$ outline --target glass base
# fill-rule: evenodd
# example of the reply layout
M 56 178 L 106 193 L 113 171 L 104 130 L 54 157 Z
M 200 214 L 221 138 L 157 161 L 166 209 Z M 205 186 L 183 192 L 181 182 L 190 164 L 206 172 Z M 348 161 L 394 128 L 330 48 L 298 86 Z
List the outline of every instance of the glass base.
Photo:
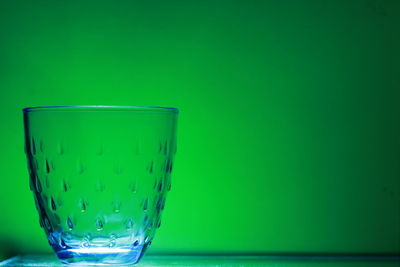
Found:
M 138 246 L 134 249 L 122 248 L 86 248 L 68 249 L 56 251 L 56 253 L 61 262 L 66 264 L 93 265 L 102 265 L 113 264 L 122 265 L 133 264 L 137 263 L 143 254 L 145 249 L 144 246 Z

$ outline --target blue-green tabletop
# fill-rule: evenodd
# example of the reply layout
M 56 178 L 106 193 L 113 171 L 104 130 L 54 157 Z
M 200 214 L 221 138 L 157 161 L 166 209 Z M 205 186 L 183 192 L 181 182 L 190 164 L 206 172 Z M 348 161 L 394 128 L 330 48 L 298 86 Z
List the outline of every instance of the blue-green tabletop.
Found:
M 305 267 L 310 266 L 333 267 L 337 266 L 346 267 L 400 267 L 400 257 L 335 257 L 313 256 L 214 256 L 163 256 L 147 255 L 135 266 L 140 267 L 155 267 L 159 266 L 188 267 L 194 266 L 199 267 L 259 267 L 263 266 L 268 267 Z M 23 256 L 17 256 L 4 261 L 0 262 L 0 266 L 64 266 L 52 255 L 25 255 Z

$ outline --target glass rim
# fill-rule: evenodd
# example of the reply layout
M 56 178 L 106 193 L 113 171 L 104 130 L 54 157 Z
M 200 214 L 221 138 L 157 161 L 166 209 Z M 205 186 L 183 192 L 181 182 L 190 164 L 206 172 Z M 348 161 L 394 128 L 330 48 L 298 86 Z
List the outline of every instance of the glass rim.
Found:
M 129 106 L 107 105 L 83 105 L 69 106 L 45 106 L 27 107 L 22 109 L 23 113 L 34 112 L 57 111 L 76 112 L 101 111 L 114 112 L 112 111 L 133 112 L 145 112 L 168 113 L 173 113 L 177 114 L 180 111 L 176 108 L 171 107 L 151 106 Z

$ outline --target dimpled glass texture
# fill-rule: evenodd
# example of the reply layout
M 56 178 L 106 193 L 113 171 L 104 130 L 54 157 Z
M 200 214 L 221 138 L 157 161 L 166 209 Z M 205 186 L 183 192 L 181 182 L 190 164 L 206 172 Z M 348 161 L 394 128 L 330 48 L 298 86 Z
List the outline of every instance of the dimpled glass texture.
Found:
M 30 187 L 33 193 L 40 220 L 40 224 L 47 236 L 49 243 L 63 263 L 104 264 L 130 264 L 138 262 L 146 249 L 151 243 L 156 230 L 160 225 L 161 213 L 164 208 L 166 196 L 171 187 L 170 175 L 172 170 L 173 158 L 176 151 L 176 123 L 178 110 L 174 108 L 149 107 L 95 106 L 66 106 L 62 107 L 37 107 L 24 109 L 25 143 L 30 179 Z

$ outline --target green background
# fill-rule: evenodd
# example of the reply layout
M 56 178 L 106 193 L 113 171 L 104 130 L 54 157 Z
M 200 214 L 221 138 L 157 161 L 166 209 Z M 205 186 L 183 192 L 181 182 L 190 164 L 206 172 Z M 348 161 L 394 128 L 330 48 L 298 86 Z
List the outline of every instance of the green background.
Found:
M 168 198 L 162 224 L 149 252 L 157 253 L 400 253 L 400 12 L 400 1 L 355 0 L 351 1 L 177 1 L 5 1 L 0 1 L 0 165 L 1 171 L 0 194 L 0 254 L 3 258 L 12 254 L 51 251 L 38 220 L 29 186 L 23 145 L 22 108 L 27 106 L 50 105 L 149 105 L 179 107 L 178 147 L 173 174 L 173 186 Z

